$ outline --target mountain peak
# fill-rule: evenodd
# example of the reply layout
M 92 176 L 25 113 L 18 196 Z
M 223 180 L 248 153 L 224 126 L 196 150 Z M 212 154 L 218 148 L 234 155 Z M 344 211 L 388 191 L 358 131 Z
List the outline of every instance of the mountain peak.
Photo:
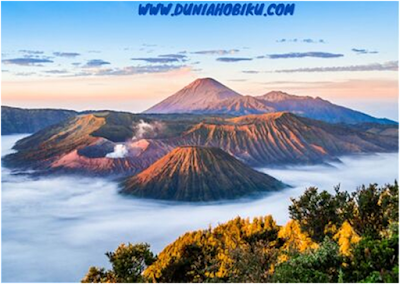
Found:
M 267 175 L 254 170 L 219 148 L 195 146 L 181 146 L 176 148 L 156 162 L 144 171 L 136 175 L 125 180 L 122 184 L 122 192 L 135 195 L 139 197 L 183 201 L 210 201 L 224 199 L 231 199 L 258 192 L 277 190 L 283 188 L 284 184 L 277 180 Z
M 291 95 L 285 92 L 281 91 L 270 91 L 268 93 L 258 97 L 258 98 L 274 102 L 281 101 L 289 99 L 297 98 L 297 96 Z
M 183 90 L 192 90 L 196 95 L 196 92 L 202 91 L 209 91 L 213 90 L 213 89 L 218 91 L 223 90 L 231 90 L 233 93 L 234 91 L 229 88 L 218 81 L 212 78 L 208 77 L 204 78 L 201 78 L 197 79 L 188 85 L 183 88 Z
M 210 105 L 218 103 L 224 100 L 237 97 L 241 97 L 241 95 L 219 82 L 211 78 L 201 78 L 194 81 L 176 93 L 144 112 L 147 113 L 182 113 L 195 112 L 206 108 Z
M 222 85 L 221 83 L 214 79 L 210 77 L 207 77 L 203 78 L 199 78 L 197 79 L 188 85 L 192 85 L 209 84 L 213 84 Z

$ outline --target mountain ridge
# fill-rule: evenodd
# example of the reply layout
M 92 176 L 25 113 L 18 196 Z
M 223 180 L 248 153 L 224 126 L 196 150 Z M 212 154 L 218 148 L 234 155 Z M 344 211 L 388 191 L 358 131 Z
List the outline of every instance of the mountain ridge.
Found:
M 200 145 L 220 148 L 252 166 L 258 166 L 286 164 L 306 164 L 319 163 L 324 161 L 335 160 L 339 155 L 369 152 L 386 152 L 389 148 L 393 151 L 399 149 L 394 137 L 382 136 L 364 132 L 344 126 L 336 125 L 298 116 L 290 112 L 278 112 L 258 115 L 250 115 L 225 119 L 217 123 L 211 123 L 205 122 L 197 124 L 183 134 L 180 138 L 175 140 L 178 145 Z
M 143 112 L 146 113 L 186 113 L 209 114 L 228 114 L 236 116 L 251 114 L 258 114 L 281 111 L 290 111 L 302 116 L 332 123 L 346 123 L 350 124 L 365 123 L 398 124 L 397 122 L 384 118 L 377 118 L 361 112 L 332 103 L 319 97 L 301 96 L 292 95 L 281 91 L 272 91 L 260 96 L 244 96 L 211 78 L 204 78 L 196 80 L 176 93 L 168 97 L 154 106 Z M 215 98 L 219 92 L 226 92 L 228 95 Z M 209 100 L 200 99 L 207 95 L 211 96 Z M 199 92 L 197 86 L 202 86 Z
M 18 151 L 2 158 L 4 165 L 13 168 L 37 170 L 41 172 L 75 173 L 89 175 L 127 176 L 141 172 L 173 149 L 180 146 L 194 146 L 217 147 L 252 167 L 270 167 L 294 164 L 314 164 L 335 161 L 340 155 L 363 153 L 390 152 L 398 151 L 398 129 L 389 125 L 371 124 L 362 127 L 332 124 L 298 116 L 290 112 L 282 112 L 226 118 L 186 117 L 180 118 L 175 115 L 167 120 L 168 115 L 162 115 L 163 119 L 149 118 L 123 113 L 111 113 L 81 115 L 42 130 L 17 142 L 14 149 Z

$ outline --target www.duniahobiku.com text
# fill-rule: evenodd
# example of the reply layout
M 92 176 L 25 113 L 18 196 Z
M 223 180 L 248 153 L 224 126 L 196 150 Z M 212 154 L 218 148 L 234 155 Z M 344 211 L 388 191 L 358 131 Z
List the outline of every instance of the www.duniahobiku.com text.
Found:
M 274 3 L 270 4 L 262 3 L 214 3 L 187 3 L 183 4 L 179 3 L 159 3 L 155 4 L 151 3 L 139 5 L 138 14 L 141 16 L 214 16 L 265 16 L 263 17 L 272 16 L 290 16 L 294 15 L 295 7 L 295 3 Z

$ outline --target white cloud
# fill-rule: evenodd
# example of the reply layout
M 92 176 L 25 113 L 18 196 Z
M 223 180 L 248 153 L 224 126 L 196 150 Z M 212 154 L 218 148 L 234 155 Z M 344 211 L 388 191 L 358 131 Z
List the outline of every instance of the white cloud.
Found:
M 210 224 L 214 226 L 238 216 L 251 217 L 272 214 L 279 224 L 284 224 L 288 219 L 289 198 L 301 195 L 306 187 L 313 185 L 332 191 L 334 186 L 340 183 L 343 189 L 354 191 L 358 185 L 376 182 L 380 184 L 391 183 L 398 178 L 398 154 L 381 154 L 342 158 L 343 163 L 330 166 L 322 166 L 292 167 L 288 169 L 262 169 L 267 173 L 295 187 L 262 196 L 257 199 L 244 199 L 234 202 L 219 202 L 204 204 L 196 204 L 143 200 L 119 195 L 117 183 L 111 180 L 76 177 L 46 177 L 34 178 L 18 175 L 11 175 L 9 170 L 2 168 L 2 280 L 6 282 L 79 282 L 90 266 L 108 266 L 107 259 L 104 253 L 115 249 L 122 242 L 150 242 L 153 251 L 158 252 L 186 231 L 207 228 Z M 2 154 L 9 152 L 15 140 L 14 136 L 2 136 Z

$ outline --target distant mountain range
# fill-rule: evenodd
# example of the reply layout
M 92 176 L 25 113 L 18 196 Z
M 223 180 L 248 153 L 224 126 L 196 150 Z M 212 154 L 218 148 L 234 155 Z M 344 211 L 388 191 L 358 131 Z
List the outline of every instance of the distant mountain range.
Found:
M 211 148 L 195 146 L 186 146 L 182 147 L 178 147 L 157 161 L 144 171 L 132 177 L 126 179 L 121 183 L 123 193 L 130 194 L 140 197 L 146 198 L 196 202 L 199 201 L 209 201 L 229 199 L 233 199 L 255 193 L 278 190 L 286 187 L 283 183 L 267 175 L 254 170 L 225 152 L 218 148 Z
M 261 96 L 244 96 L 227 87 L 212 78 L 205 78 L 196 80 L 179 91 L 144 112 L 144 114 L 193 114 L 207 116 L 240 116 L 250 114 L 262 114 L 275 112 L 288 111 L 301 116 L 332 123 L 358 124 L 363 123 L 394 124 L 399 123 L 385 118 L 376 118 L 358 111 L 343 107 L 317 97 L 301 96 L 290 95 L 280 91 L 273 91 Z M 79 112 L 71 110 L 55 109 L 26 109 L 2 106 L 2 135 L 21 133 L 33 133 L 71 117 L 83 114 L 105 112 L 103 111 L 89 111 Z
M 202 79 L 198 79 L 174 94 L 149 109 L 144 113 L 190 113 L 213 114 L 228 114 L 237 116 L 249 114 L 260 114 L 281 111 L 289 111 L 302 116 L 332 123 L 343 123 L 352 124 L 369 122 L 373 123 L 390 124 L 397 122 L 386 119 L 376 118 L 358 111 L 343 107 L 322 99 L 318 97 L 314 98 L 307 96 L 297 96 L 278 91 L 273 91 L 261 96 L 252 97 L 250 96 L 243 96 L 215 80 L 211 78 L 206 78 Z
M 4 135 L 22 133 L 33 133 L 38 131 L 46 127 L 57 123 L 66 119 L 74 116 L 78 114 L 78 112 L 70 110 L 54 109 L 26 109 L 3 106 L 1 108 L 1 134 Z

